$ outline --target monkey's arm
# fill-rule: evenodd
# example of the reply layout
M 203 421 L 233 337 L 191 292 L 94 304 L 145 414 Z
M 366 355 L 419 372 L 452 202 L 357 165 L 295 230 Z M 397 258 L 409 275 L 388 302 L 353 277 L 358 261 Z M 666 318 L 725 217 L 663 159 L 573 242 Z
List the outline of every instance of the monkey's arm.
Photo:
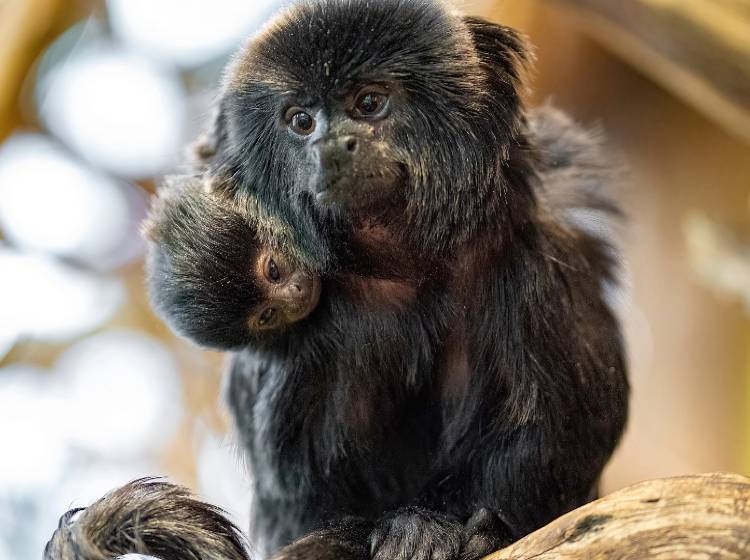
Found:
M 71 510 L 62 516 L 58 527 L 44 550 L 44 560 L 97 560 L 113 558 L 132 553 L 153 556 L 161 560 L 183 560 L 187 558 L 210 558 L 214 560 L 250 560 L 246 540 L 241 531 L 227 518 L 221 509 L 195 499 L 187 489 L 162 481 L 147 478 L 134 481 L 113 491 L 86 508 Z

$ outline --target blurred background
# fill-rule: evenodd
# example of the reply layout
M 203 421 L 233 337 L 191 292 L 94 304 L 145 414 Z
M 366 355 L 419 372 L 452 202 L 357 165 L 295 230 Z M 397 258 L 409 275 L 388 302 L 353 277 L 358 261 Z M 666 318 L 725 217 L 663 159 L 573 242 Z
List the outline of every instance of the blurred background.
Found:
M 282 2 L 269 0 L 0 0 L 0 559 L 37 558 L 64 510 L 87 503 L 114 487 L 141 475 L 166 475 L 229 510 L 240 524 L 246 524 L 248 484 L 219 404 L 223 357 L 196 349 L 173 335 L 151 314 L 143 283 L 143 243 L 137 230 L 162 175 L 178 169 L 184 147 L 203 127 L 226 59 Z M 604 128 L 613 152 L 628 169 L 623 197 L 632 221 L 626 242 L 632 295 L 623 305 L 632 365 L 632 414 L 626 436 L 604 479 L 605 493 L 641 479 L 725 469 L 750 475 L 750 204 L 750 3 L 746 0 L 487 0 L 457 3 L 466 12 L 484 15 L 525 31 L 536 46 L 538 62 L 528 99 L 533 105 L 551 100 L 584 122 Z

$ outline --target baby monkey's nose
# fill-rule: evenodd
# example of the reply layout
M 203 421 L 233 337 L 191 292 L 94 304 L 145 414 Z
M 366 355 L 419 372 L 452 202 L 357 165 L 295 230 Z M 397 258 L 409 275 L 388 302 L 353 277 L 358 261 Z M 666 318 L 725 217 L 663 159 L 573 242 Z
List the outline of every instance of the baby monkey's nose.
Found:
M 286 286 L 286 293 L 288 298 L 298 301 L 303 301 L 307 299 L 310 289 L 309 283 L 304 281 L 303 279 L 292 279 Z

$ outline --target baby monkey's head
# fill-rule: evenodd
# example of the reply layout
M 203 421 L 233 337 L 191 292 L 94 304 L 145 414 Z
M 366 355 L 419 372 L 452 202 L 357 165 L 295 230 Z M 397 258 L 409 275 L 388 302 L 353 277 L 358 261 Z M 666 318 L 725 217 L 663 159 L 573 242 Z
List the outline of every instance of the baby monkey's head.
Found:
M 264 238 L 248 218 L 237 211 L 221 196 L 207 191 L 199 181 L 193 178 L 173 178 L 162 190 L 154 201 L 145 232 L 150 244 L 147 274 L 152 302 L 159 315 L 178 333 L 203 346 L 221 349 L 233 349 L 249 343 L 268 340 L 289 326 L 307 317 L 318 304 L 321 287 L 320 278 L 295 264 L 294 260 Z

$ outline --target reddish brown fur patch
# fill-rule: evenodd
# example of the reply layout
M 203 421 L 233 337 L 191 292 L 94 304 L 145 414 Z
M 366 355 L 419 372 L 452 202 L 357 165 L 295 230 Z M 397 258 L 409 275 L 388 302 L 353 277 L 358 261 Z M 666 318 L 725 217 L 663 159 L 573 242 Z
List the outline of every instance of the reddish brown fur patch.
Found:
M 384 415 L 376 408 L 380 405 L 387 405 L 375 396 L 378 394 L 374 391 L 361 391 L 358 397 L 347 399 L 347 404 L 345 412 L 345 419 L 346 426 L 356 433 L 365 435 L 371 433 L 377 427 L 382 427 L 385 422 Z
M 361 263 L 366 263 L 358 270 L 362 276 L 381 278 L 395 280 L 404 283 L 419 284 L 424 281 L 434 277 L 437 271 L 442 270 L 416 250 L 410 248 L 409 240 L 402 237 L 399 232 L 383 225 L 365 222 L 358 225 L 352 243 L 352 251 L 360 257 Z
M 476 283 L 478 279 L 484 279 L 489 260 L 500 258 L 499 247 L 496 239 L 486 238 L 478 238 L 472 245 L 473 249 L 465 249 L 456 255 L 451 277 L 450 286 L 453 301 L 457 304 L 457 316 L 451 332 L 443 344 L 439 361 L 440 367 L 437 373 L 437 396 L 442 400 L 457 399 L 465 395 L 472 380 L 472 374 L 469 357 L 466 310 L 472 308 L 472 301 L 476 294 Z
M 403 311 L 412 306 L 416 299 L 417 291 L 417 286 L 412 283 L 401 281 L 372 278 L 352 275 L 346 279 L 347 285 L 351 286 L 354 296 L 358 299 L 362 309 L 369 311 Z
M 466 394 L 471 378 L 465 334 L 462 327 L 460 330 L 451 334 L 445 344 L 439 360 L 441 365 L 437 375 L 438 396 L 441 401 L 459 398 Z

